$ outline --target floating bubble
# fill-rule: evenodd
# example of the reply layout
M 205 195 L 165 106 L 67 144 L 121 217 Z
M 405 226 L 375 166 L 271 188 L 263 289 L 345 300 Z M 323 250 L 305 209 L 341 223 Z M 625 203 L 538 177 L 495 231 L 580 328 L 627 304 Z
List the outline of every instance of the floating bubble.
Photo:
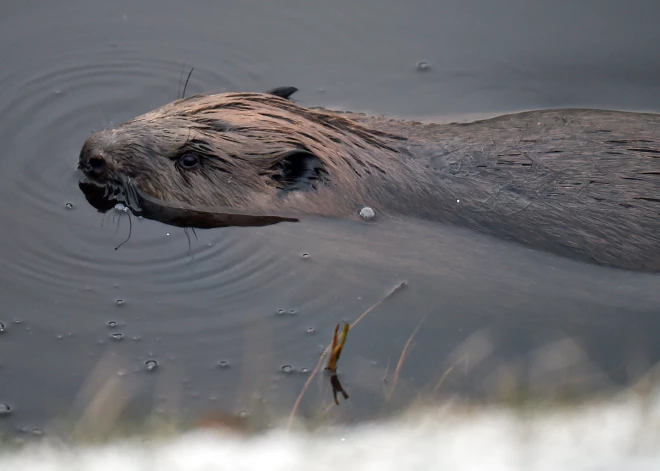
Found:
M 303 253 L 302 256 L 302 258 L 306 259 L 309 258 L 309 254 L 307 253 Z
M 116 321 L 109 321 L 107 324 L 109 328 L 116 328 L 118 324 L 117 323 Z
M 12 413 L 12 409 L 11 408 L 8 404 L 4 404 L 0 403 L 0 417 L 7 416 L 11 414 Z
M 155 360 L 147 360 L 145 363 L 145 369 L 150 372 L 155 371 L 159 366 L 158 362 Z
M 120 212 L 124 212 L 124 213 L 128 211 L 128 209 L 125 205 L 121 203 L 117 203 L 114 207 L 115 211 Z
M 315 333 L 315 329 L 314 327 L 311 327 L 307 328 L 307 333 L 309 334 L 313 334 Z
M 125 301 L 122 299 L 116 299 L 115 303 L 118 305 L 123 305 Z
M 229 367 L 230 366 L 228 361 L 224 360 L 221 360 L 217 362 L 217 367 L 221 369 L 225 369 Z
M 114 333 L 110 336 L 113 340 L 117 341 L 121 341 L 124 339 L 124 335 L 121 333 Z
M 366 219 L 371 219 L 375 217 L 375 211 L 370 207 L 364 207 L 360 210 L 359 214 L 361 218 Z
M 420 71 L 426 71 L 430 69 L 430 65 L 428 62 L 424 61 L 420 61 L 417 65 L 417 69 Z
M 4 333 L 6 332 L 6 328 L 4 324 L 5 323 L 0 322 L 0 333 Z
M 286 374 L 288 374 L 292 372 L 293 371 L 293 367 L 290 365 L 285 365 L 281 367 L 281 371 Z
M 69 202 L 65 203 L 65 208 L 68 209 L 73 209 L 74 205 L 72 204 L 74 203 Z

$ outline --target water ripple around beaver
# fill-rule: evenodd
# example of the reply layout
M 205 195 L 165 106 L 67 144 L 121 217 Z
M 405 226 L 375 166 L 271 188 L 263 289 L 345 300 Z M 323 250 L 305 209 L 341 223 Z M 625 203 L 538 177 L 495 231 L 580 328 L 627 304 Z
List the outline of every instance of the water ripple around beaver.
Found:
M 223 361 L 234 366 L 222 375 L 229 379 L 240 367 L 242 331 L 267 319 L 274 325 L 285 325 L 287 320 L 275 319 L 278 309 L 302 313 L 304 305 L 290 303 L 291 285 L 283 278 L 280 260 L 241 230 L 185 232 L 113 211 L 102 216 L 89 206 L 77 187 L 76 163 L 81 144 L 90 132 L 120 122 L 175 98 L 189 69 L 181 62 L 144 52 L 129 43 L 111 42 L 105 50 L 82 46 L 74 51 L 41 54 L 0 71 L 3 92 L 0 98 L 0 140 L 4 146 L 1 158 L 0 215 L 5 222 L 0 237 L 0 295 L 5 302 L 0 318 L 4 327 L 0 347 L 3 389 L 0 402 L 13 410 L 5 424 L 43 423 L 56 409 L 69 410 L 84 381 L 102 357 L 118 356 L 118 370 L 133 371 L 139 380 L 151 385 L 153 378 L 143 379 L 146 361 L 158 361 L 158 374 L 173 362 L 187 363 L 177 381 L 184 381 L 191 363 L 205 375 Z M 222 60 L 236 62 L 229 77 L 197 65 L 187 93 L 236 87 L 232 84 L 250 82 L 249 61 L 227 49 Z M 256 286 L 276 294 L 266 304 L 254 296 Z M 39 384 L 51 384 L 50 394 L 43 396 Z M 290 348 L 293 334 L 277 340 Z M 272 365 L 270 372 L 279 372 L 284 360 Z M 299 327 L 299 337 L 305 338 L 305 328 Z

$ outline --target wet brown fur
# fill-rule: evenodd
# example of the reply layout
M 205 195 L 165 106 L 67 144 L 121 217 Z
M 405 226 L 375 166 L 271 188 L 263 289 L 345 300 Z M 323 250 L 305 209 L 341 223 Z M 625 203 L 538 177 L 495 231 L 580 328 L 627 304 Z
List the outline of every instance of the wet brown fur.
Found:
M 123 175 L 132 177 L 140 189 L 159 200 L 204 206 L 224 206 L 251 211 L 275 211 L 351 217 L 365 204 L 374 207 L 379 214 L 419 217 L 452 223 L 562 255 L 621 268 L 660 272 L 660 115 L 596 110 L 554 110 L 519 113 L 465 124 L 430 124 L 301 107 L 281 97 L 256 93 L 226 93 L 195 96 L 176 101 L 138 117 L 118 127 L 92 135 L 81 150 L 81 166 L 90 156 L 101 155 L 108 163 L 108 179 Z M 287 159 L 302 153 L 316 156 L 323 170 L 316 190 L 288 192 L 290 182 L 277 180 Z M 189 151 L 203 158 L 200 168 L 187 171 L 176 165 L 177 157 Z

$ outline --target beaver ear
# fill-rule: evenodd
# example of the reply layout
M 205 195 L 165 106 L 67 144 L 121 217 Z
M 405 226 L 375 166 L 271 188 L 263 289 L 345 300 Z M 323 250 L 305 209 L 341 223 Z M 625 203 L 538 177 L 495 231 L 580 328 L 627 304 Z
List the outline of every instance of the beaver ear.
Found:
M 277 87 L 269 90 L 265 92 L 265 93 L 277 96 L 285 99 L 289 99 L 294 93 L 298 91 L 297 87 L 289 86 L 285 86 L 281 87 Z
M 282 190 L 287 191 L 302 191 L 315 190 L 324 172 L 322 163 L 318 157 L 310 152 L 302 150 L 292 152 L 283 157 L 275 167 L 276 173 L 272 178 L 281 185 Z

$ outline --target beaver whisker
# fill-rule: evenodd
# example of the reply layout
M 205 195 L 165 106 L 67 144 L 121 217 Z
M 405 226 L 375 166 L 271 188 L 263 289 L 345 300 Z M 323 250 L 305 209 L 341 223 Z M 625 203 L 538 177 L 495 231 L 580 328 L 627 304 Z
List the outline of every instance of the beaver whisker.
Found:
M 189 72 L 183 88 L 183 91 L 181 95 L 181 98 L 185 98 L 185 95 L 188 84 L 189 81 L 193 71 L 194 71 L 194 68 L 191 68 L 190 72 Z

